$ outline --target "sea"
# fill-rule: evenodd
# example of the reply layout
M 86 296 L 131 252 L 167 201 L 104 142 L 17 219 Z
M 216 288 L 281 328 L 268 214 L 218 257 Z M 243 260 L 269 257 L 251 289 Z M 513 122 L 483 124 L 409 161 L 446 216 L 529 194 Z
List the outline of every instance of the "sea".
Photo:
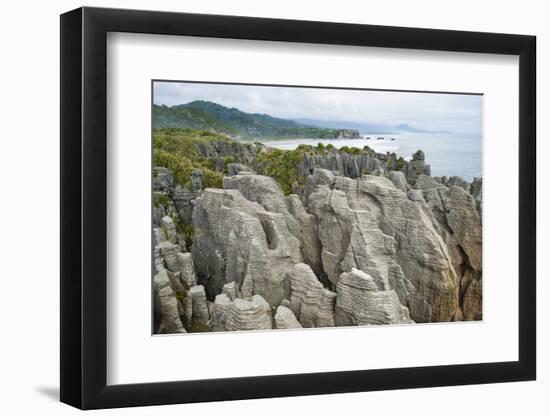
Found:
M 301 143 L 315 146 L 319 143 L 326 145 L 331 144 L 337 148 L 344 146 L 363 148 L 366 144 L 372 149 L 380 153 L 393 152 L 409 161 L 416 150 L 421 150 L 425 153 L 426 163 L 430 165 L 432 176 L 459 176 L 471 182 L 475 177 L 482 177 L 482 135 L 472 134 L 442 133 L 443 134 L 429 133 L 389 134 L 367 133 L 361 133 L 362 139 L 304 139 L 270 140 L 260 141 L 267 146 L 287 150 L 296 149 Z

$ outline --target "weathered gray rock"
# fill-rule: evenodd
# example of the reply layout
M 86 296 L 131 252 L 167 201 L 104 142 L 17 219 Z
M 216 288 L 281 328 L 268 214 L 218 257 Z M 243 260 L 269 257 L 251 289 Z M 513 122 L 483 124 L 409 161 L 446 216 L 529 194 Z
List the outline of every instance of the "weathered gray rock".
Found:
M 229 331 L 248 330 L 263 330 L 272 329 L 272 320 L 265 307 L 267 304 L 264 299 L 263 303 L 258 297 L 250 300 L 241 299 L 237 298 L 227 306 L 223 321 L 225 326 L 225 330 Z
M 446 202 L 446 208 L 447 212 L 446 217 L 448 225 L 452 231 L 460 246 L 467 256 L 469 265 L 476 271 L 481 271 L 482 267 L 482 236 L 481 219 L 477 209 L 475 200 L 467 191 L 459 187 L 450 188 Z
M 419 311 L 409 305 L 413 319 L 417 321 L 450 321 L 458 308 L 457 279 L 447 247 L 435 228 L 431 219 L 420 205 L 412 201 L 401 191 L 395 188 L 390 181 L 382 177 L 365 176 L 359 180 L 358 194 L 365 197 L 359 199 L 361 206 L 369 210 L 376 218 L 380 228 L 384 233 L 393 237 L 397 243 L 396 252 L 396 259 L 406 277 L 413 285 L 416 291 L 416 297 L 421 296 L 431 307 L 431 313 L 430 317 L 421 316 Z
M 477 278 L 477 277 L 471 279 L 464 290 L 462 300 L 462 308 L 463 320 L 482 320 L 482 281 L 481 277 Z
M 462 188 L 466 191 L 469 192 L 470 188 L 470 184 L 460 176 L 454 176 L 450 177 L 445 185 L 450 188 L 455 186 L 458 187 Z
M 183 253 L 181 252 L 177 254 L 178 265 L 181 272 L 181 277 L 182 281 L 186 283 L 188 287 L 192 287 L 197 284 L 197 280 L 195 272 L 194 267 L 193 261 L 191 253 Z
M 154 274 L 158 273 L 161 269 L 164 269 L 164 262 L 162 256 L 160 252 L 160 247 L 156 244 L 153 251 L 154 273 Z
M 470 191 L 476 202 L 478 211 L 481 217 L 482 215 L 482 178 L 474 178 L 474 179 L 471 185 Z
M 274 315 L 275 328 L 280 329 L 291 329 L 302 328 L 302 326 L 294 314 L 291 309 L 281 305 L 277 308 L 275 316 Z
M 451 180 L 438 184 L 429 177 L 420 175 L 416 184 L 422 191 L 428 206 L 431 210 L 440 233 L 446 244 L 456 272 L 460 290 L 459 296 L 462 311 L 457 312 L 457 318 L 462 318 L 470 320 L 481 315 L 481 286 L 482 264 L 482 223 L 477 201 L 471 191 L 481 199 L 481 181 L 477 181 L 473 186 L 451 186 L 450 188 L 442 184 L 453 184 Z M 474 285 L 468 290 L 472 281 Z
M 386 177 L 364 176 L 358 180 L 336 177 L 333 190 L 324 185 L 316 186 L 316 191 L 308 197 L 308 209 L 319 218 L 319 234 L 322 245 L 322 260 L 324 269 L 333 285 L 337 284 L 342 272 L 349 272 L 354 268 L 362 270 L 372 277 L 381 290 L 394 289 L 403 305 L 407 306 L 415 321 L 446 321 L 452 318 L 457 308 L 458 296 L 456 276 L 445 244 L 433 226 L 432 221 L 418 202 L 410 200 L 404 192 L 398 189 Z
M 181 271 L 180 264 L 178 260 L 178 254 L 181 250 L 180 246 L 172 243 L 169 241 L 161 241 L 157 246 L 164 261 L 165 268 L 173 272 Z
M 235 300 L 237 298 L 241 298 L 239 289 L 235 281 L 233 281 L 224 285 L 222 289 L 222 293 L 226 295 L 231 301 Z
M 178 243 L 178 238 L 175 225 L 173 219 L 167 215 L 161 219 L 161 228 L 164 234 L 165 240 L 167 240 L 175 244 Z
M 228 176 L 232 176 L 244 173 L 249 174 L 254 174 L 254 171 L 250 168 L 245 165 L 237 163 L 229 163 L 227 166 Z
M 358 154 L 350 154 L 336 150 L 334 150 L 324 155 L 313 155 L 305 154 L 303 164 L 299 165 L 299 169 L 304 176 L 311 175 L 315 170 L 320 169 L 327 170 L 335 175 L 353 178 L 357 178 L 364 174 L 373 172 L 379 168 L 381 164 L 375 152 L 364 150 Z
M 171 197 L 173 201 L 179 217 L 183 225 L 191 224 L 192 220 L 192 216 L 194 205 L 194 200 L 196 197 L 196 193 L 190 191 L 184 187 L 179 184 L 173 191 Z
M 173 187 L 173 177 L 172 172 L 168 169 L 164 167 L 153 167 L 153 191 L 167 191 Z
M 395 186 L 397 188 L 406 193 L 409 186 L 408 186 L 404 173 L 400 171 L 390 171 L 388 175 L 389 178 Z
M 215 298 L 212 309 L 210 326 L 214 332 L 219 331 L 225 331 L 226 329 L 225 325 L 226 317 L 226 312 L 232 301 L 226 294 L 218 294 Z
M 306 205 L 309 209 L 310 205 L 308 200 L 310 195 L 316 191 L 318 186 L 325 186 L 329 189 L 333 188 L 335 180 L 334 174 L 330 171 L 323 169 L 315 169 L 312 175 L 309 175 L 306 179 L 305 194 L 303 197 L 305 206 Z
M 287 282 L 290 288 L 290 297 L 291 309 L 303 327 L 330 327 L 334 326 L 334 309 L 336 294 L 329 290 L 323 287 L 309 266 L 303 263 L 299 263 L 287 272 Z
M 194 216 L 195 237 L 192 250 L 195 267 L 199 282 L 205 285 L 210 300 L 221 292 L 224 284 L 235 281 L 244 297 L 249 297 L 255 294 L 261 295 L 273 306 L 279 305 L 284 295 L 283 282 L 287 268 L 302 260 L 299 241 L 289 232 L 284 215 L 267 211 L 258 204 L 246 200 L 238 190 L 207 189 L 197 201 Z
M 418 176 L 423 175 L 430 175 L 431 171 L 430 166 L 425 163 L 425 156 L 423 151 L 419 150 L 412 155 L 412 159 L 406 164 L 405 169 L 405 174 L 408 184 L 414 184 Z
M 186 308 L 185 315 L 186 313 L 186 322 L 188 326 L 200 324 L 205 325 L 209 322 L 209 315 L 205 291 L 203 285 L 198 285 L 189 289 L 187 293 Z
M 357 191 L 357 180 L 340 177 L 336 177 L 334 191 L 322 185 L 309 198 L 309 207 L 319 220 L 319 234 L 322 245 L 322 260 L 324 269 L 331 283 L 335 286 L 340 278 L 341 273 L 356 268 L 363 270 L 373 276 L 382 290 L 390 285 L 390 272 L 394 281 L 404 281 L 403 273 L 395 259 L 395 240 L 390 236 L 383 233 L 373 213 L 360 207 L 360 196 Z M 404 294 L 405 299 L 407 290 L 403 288 Z
M 294 230 L 294 234 L 300 242 L 301 252 L 304 262 L 308 264 L 323 283 L 328 283 L 328 279 L 323 269 L 321 257 L 321 243 L 319 239 L 319 235 L 317 218 L 312 214 L 307 213 L 300 199 L 295 194 L 291 194 L 286 199 L 290 214 L 295 218 L 298 223 L 298 229 Z
M 202 170 L 198 169 L 194 169 L 191 174 L 191 191 L 195 193 L 200 192 L 203 188 L 202 181 L 202 177 L 203 175 Z
M 405 324 L 411 322 L 407 308 L 401 305 L 396 292 L 390 289 L 384 290 L 380 290 L 378 285 L 372 277 L 364 272 L 353 268 L 351 272 L 344 272 L 338 282 L 336 292 L 337 294 L 335 312 L 335 322 L 337 326 L 344 326 L 388 324 Z
M 161 269 L 154 277 L 154 291 L 158 314 L 158 328 L 156 329 L 156 333 L 184 333 L 186 332 L 181 321 L 178 306 L 178 302 L 170 284 L 170 280 L 166 271 L 167 270 Z

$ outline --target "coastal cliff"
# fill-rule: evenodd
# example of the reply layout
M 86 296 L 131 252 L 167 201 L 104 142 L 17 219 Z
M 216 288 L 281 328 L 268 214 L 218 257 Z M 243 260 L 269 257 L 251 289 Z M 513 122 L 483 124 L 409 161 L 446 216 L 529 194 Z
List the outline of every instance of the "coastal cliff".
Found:
M 155 333 L 171 333 L 348 326 L 472 320 L 482 320 L 482 179 L 475 179 L 471 184 L 459 177 L 432 177 L 424 153 L 418 150 L 408 162 L 392 153 L 380 154 L 367 147 L 363 149 L 303 146 L 291 151 L 272 149 L 258 143 L 242 144 L 213 134 L 169 129 L 155 132 L 155 167 L 153 172 L 154 300 Z

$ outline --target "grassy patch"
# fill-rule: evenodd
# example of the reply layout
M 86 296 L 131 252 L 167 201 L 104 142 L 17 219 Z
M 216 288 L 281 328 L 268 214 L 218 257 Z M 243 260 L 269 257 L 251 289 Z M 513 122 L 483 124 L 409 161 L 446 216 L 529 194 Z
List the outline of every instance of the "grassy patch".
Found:
M 215 163 L 214 159 L 202 157 L 199 148 L 207 151 L 212 148 L 221 143 L 234 143 L 234 141 L 225 136 L 207 131 L 179 128 L 165 128 L 161 129 L 155 129 L 153 135 L 154 147 L 153 154 L 155 166 L 162 166 L 170 169 L 173 173 L 175 182 L 184 186 L 190 189 L 191 183 L 191 174 L 194 169 L 200 169 L 203 174 L 203 187 L 221 187 L 223 180 L 223 173 L 217 172 L 215 168 Z
M 206 324 L 200 323 L 193 323 L 188 329 L 188 331 L 191 333 L 208 332 L 211 330 L 210 329 Z

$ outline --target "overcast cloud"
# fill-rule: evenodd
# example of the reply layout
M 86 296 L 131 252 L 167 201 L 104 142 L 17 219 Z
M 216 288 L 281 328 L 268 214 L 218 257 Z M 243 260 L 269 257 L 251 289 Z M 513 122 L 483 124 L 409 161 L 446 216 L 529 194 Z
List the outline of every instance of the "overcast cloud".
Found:
M 281 118 L 308 118 L 329 121 L 344 121 L 390 125 L 394 126 L 403 123 L 419 129 L 438 130 L 447 130 L 455 132 L 481 133 L 482 105 L 482 96 L 469 95 L 345 90 L 310 88 L 298 88 L 167 82 L 155 82 L 154 91 L 154 104 L 169 105 L 183 104 L 196 100 L 209 100 L 228 107 L 234 107 L 248 113 L 262 113 Z

